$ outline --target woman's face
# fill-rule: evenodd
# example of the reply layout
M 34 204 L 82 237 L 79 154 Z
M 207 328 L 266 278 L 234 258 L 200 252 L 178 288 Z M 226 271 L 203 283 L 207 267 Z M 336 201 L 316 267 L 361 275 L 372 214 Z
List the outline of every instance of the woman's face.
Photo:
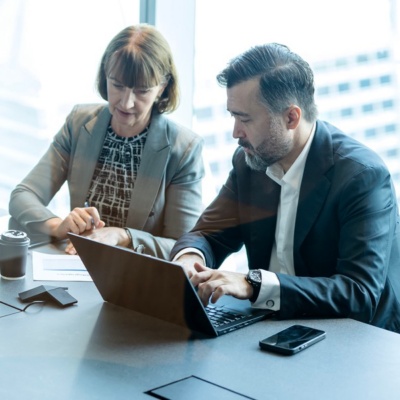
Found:
M 111 75 L 107 79 L 107 85 L 109 109 L 112 116 L 112 126 L 116 134 L 122 136 L 134 136 L 142 132 L 150 122 L 152 107 L 157 98 L 161 95 L 166 85 L 162 84 L 152 87 L 143 87 L 128 88 Z

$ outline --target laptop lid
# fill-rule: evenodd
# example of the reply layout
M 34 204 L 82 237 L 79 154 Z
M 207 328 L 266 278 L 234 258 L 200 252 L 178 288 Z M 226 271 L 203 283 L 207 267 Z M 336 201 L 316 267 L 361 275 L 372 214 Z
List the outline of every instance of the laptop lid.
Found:
M 178 264 L 136 252 L 130 249 L 104 244 L 85 237 L 69 233 L 68 235 L 98 290 L 105 301 L 151 316 L 173 323 L 210 336 L 216 336 L 234 329 L 234 323 L 219 329 L 213 325 L 193 286 L 182 267 Z M 247 315 L 254 322 L 265 318 L 267 313 L 263 310 L 252 309 L 248 301 L 239 300 L 229 296 L 225 296 L 216 303 Z M 239 322 L 246 327 L 251 321 L 243 321 Z

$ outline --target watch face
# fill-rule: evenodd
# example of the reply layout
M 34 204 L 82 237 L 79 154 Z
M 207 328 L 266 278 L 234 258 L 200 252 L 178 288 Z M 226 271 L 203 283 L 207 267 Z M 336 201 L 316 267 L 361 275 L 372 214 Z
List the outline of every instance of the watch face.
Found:
M 253 281 L 257 282 L 261 282 L 262 278 L 261 273 L 261 271 L 257 270 L 250 270 L 249 273 L 249 278 Z

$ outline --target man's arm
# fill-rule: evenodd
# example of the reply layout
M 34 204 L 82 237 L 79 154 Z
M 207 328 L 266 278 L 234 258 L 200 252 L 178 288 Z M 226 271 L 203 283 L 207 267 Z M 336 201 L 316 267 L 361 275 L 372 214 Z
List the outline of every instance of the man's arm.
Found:
M 243 243 L 240 227 L 240 220 L 238 212 L 238 199 L 236 187 L 236 173 L 234 168 L 230 174 L 225 184 L 214 200 L 203 212 L 193 229 L 179 238 L 171 252 L 170 259 L 175 258 L 179 252 L 186 248 L 194 248 L 204 255 L 206 265 L 214 269 L 219 267 L 222 263 L 231 253 L 236 252 L 242 247 Z
M 379 309 L 379 303 L 391 290 L 387 283 L 387 278 L 392 248 L 394 243 L 397 214 L 396 200 L 389 174 L 383 166 L 371 168 L 367 167 L 355 167 L 354 171 L 346 169 L 347 176 L 339 182 L 334 182 L 336 194 L 330 193 L 326 200 L 323 208 L 308 235 L 308 243 L 304 244 L 302 250 L 302 257 L 309 272 L 308 276 L 292 276 L 277 274 L 281 287 L 281 299 L 280 318 L 286 318 L 323 316 L 328 317 L 348 317 L 370 323 Z M 332 250 L 338 255 L 332 260 Z

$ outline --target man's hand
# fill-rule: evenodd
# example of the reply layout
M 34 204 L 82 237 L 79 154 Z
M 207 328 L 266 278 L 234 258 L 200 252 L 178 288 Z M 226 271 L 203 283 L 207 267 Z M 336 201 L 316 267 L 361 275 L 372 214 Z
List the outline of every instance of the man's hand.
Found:
M 251 297 L 253 293 L 253 287 L 245 280 L 245 274 L 227 271 L 214 270 L 204 266 L 199 263 L 195 263 L 194 267 L 197 272 L 191 276 L 191 283 L 196 287 L 198 287 L 198 294 L 204 306 L 208 305 L 209 301 L 214 304 L 218 299 L 224 295 L 230 295 L 240 299 L 247 299 Z
M 201 256 L 196 253 L 185 253 L 176 260 L 173 262 L 179 263 L 184 269 L 189 278 L 190 278 L 197 272 L 194 267 L 195 263 L 197 263 L 203 265 L 204 262 Z

